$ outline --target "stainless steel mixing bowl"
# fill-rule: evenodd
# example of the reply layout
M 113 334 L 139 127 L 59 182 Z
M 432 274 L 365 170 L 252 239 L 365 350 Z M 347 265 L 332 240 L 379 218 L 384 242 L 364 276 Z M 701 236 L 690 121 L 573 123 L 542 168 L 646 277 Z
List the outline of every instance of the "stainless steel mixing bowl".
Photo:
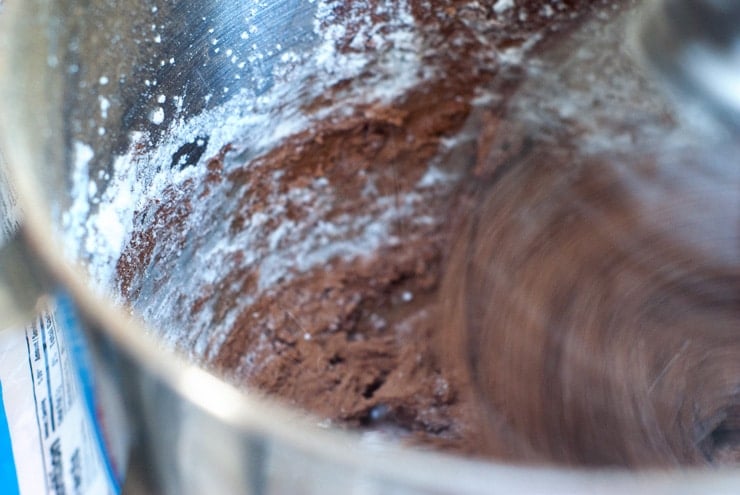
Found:
M 151 188 L 161 177 L 160 172 L 195 165 L 230 141 L 248 138 L 258 152 L 286 135 L 301 118 L 300 105 L 325 88 L 327 79 L 356 76 L 357 66 L 328 66 L 322 54 L 327 47 L 321 33 L 331 28 L 322 12 L 331 2 L 312 0 L 278 0 L 267 2 L 132 0 L 7 0 L 2 17 L 0 58 L 2 146 L 15 182 L 23 217 L 23 228 L 3 246 L 2 259 L 12 270 L 4 270 L 3 317 L 28 313 L 42 293 L 69 292 L 79 308 L 99 377 L 108 392 L 100 397 L 102 411 L 125 410 L 127 426 L 109 431 L 111 443 L 128 459 L 130 485 L 125 490 L 172 494 L 235 493 L 479 494 L 490 493 L 737 493 L 740 473 L 720 471 L 620 472 L 523 467 L 475 461 L 363 441 L 359 435 L 319 427 L 301 415 L 249 392 L 238 390 L 174 354 L 164 352 L 142 323 L 117 307 L 98 289 L 111 280 L 104 268 L 114 257 L 122 217 L 108 218 L 110 204 L 117 204 L 114 214 L 130 209 L 124 187 L 100 203 L 91 200 L 120 179 L 133 188 Z M 393 51 L 384 60 L 364 61 L 377 75 L 358 89 L 359 94 L 374 85 L 392 89 L 414 53 Z M 387 3 L 402 23 L 405 2 Z M 84 223 L 93 216 L 99 223 Z

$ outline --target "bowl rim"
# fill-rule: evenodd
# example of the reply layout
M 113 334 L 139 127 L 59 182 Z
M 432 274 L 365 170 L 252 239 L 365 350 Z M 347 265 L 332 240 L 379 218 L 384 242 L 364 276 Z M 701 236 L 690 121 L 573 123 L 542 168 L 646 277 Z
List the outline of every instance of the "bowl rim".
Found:
M 438 492 L 490 493 L 493 487 L 502 492 L 509 490 L 524 493 L 621 493 L 644 490 L 650 493 L 672 493 L 677 489 L 704 493 L 710 486 L 715 493 L 734 493 L 740 485 L 740 469 L 687 468 L 663 470 L 596 469 L 516 464 L 469 458 L 438 452 L 426 451 L 383 441 L 369 446 L 358 433 L 332 428 L 323 428 L 309 416 L 254 391 L 241 390 L 174 353 L 163 353 L 145 324 L 91 289 L 91 285 L 81 269 L 65 258 L 54 239 L 51 216 L 39 182 L 26 164 L 32 160 L 33 153 L 17 143 L 28 143 L 21 137 L 23 130 L 0 112 L 0 144 L 22 215 L 23 233 L 29 246 L 55 281 L 68 291 L 79 310 L 93 322 L 96 329 L 109 338 L 142 369 L 160 381 L 188 404 L 211 416 L 240 435 L 262 434 L 330 462 L 350 468 L 379 481 Z M 4 2 L 0 25 L 14 27 L 15 5 L 25 2 Z M 13 84 L 14 78 L 0 76 L 0 94 Z M 0 75 L 4 62 L 1 50 L 12 45 L 0 45 Z M 202 401 L 205 391 L 210 400 Z

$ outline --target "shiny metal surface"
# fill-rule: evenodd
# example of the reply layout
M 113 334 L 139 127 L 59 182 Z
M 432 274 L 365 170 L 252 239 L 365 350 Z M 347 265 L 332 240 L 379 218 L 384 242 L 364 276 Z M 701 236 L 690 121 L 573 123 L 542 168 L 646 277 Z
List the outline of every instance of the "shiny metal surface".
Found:
M 306 54 L 317 48 L 315 21 L 317 2 L 294 0 L 264 2 L 133 0 L 8 0 L 2 19 L 1 73 L 14 74 L 0 83 L 4 104 L 0 137 L 18 187 L 29 248 L 43 265 L 47 276 L 63 285 L 80 305 L 100 376 L 110 390 L 101 407 L 125 413 L 133 434 L 129 462 L 139 486 L 125 488 L 164 494 L 242 493 L 265 494 L 336 494 L 639 493 L 737 493 L 740 477 L 736 472 L 683 472 L 629 473 L 528 468 L 485 463 L 364 442 L 357 435 L 319 428 L 308 420 L 257 395 L 239 391 L 211 375 L 161 351 L 142 325 L 91 290 L 91 280 L 60 250 L 62 216 L 74 202 L 73 176 L 79 141 L 93 150 L 86 174 L 102 190 L 118 158 L 137 141 L 143 155 L 165 147 L 166 162 L 131 162 L 141 183 L 151 181 L 158 167 L 187 167 L 228 141 L 229 136 L 213 137 L 212 121 L 186 132 L 175 143 L 161 130 L 240 98 L 249 106 L 276 85 L 275 69 L 279 56 L 264 47 L 278 45 Z M 292 97 L 298 103 L 312 89 L 320 68 L 302 65 L 296 69 Z M 278 122 L 291 119 L 289 101 L 280 101 L 265 111 Z M 121 432 L 113 444 L 127 446 L 129 437 Z M 86 261 L 83 246 L 77 256 Z
M 669 1 L 654 2 L 639 31 L 640 41 L 648 59 L 679 92 L 681 98 L 693 99 L 697 105 L 707 108 L 721 120 L 736 130 L 740 130 L 740 3 L 732 0 L 695 0 L 689 1 L 673 0 Z
M 243 91 L 243 98 L 256 99 L 274 85 L 273 66 L 281 53 L 267 49 L 279 43 L 283 50 L 307 50 L 312 44 L 314 2 L 291 0 L 262 3 L 258 8 L 250 3 L 215 0 L 176 5 L 169 2 L 113 2 L 98 0 L 89 3 L 73 2 L 40 2 L 32 4 L 37 15 L 27 18 L 17 10 L 32 8 L 31 4 L 11 5 L 7 45 L 24 49 L 4 51 L 5 65 L 13 68 L 13 80 L 24 83 L 8 85 L 6 95 L 23 103 L 8 109 L 11 139 L 33 156 L 28 163 L 36 163 L 43 172 L 38 175 L 47 191 L 58 196 L 59 184 L 69 185 L 74 159 L 74 142 L 78 140 L 93 148 L 89 176 L 102 183 L 101 175 L 110 171 L 114 157 L 123 154 L 132 139 L 132 132 L 147 134 L 141 154 L 158 147 L 172 121 L 185 119 L 221 105 Z M 182 142 L 169 163 L 157 163 L 157 167 L 184 167 L 196 163 L 205 150 L 193 141 Z M 39 130 L 32 135 L 14 132 L 13 128 L 31 128 Z M 68 207 L 69 198 L 61 198 L 60 208 Z M 50 168 L 47 163 L 60 164 Z

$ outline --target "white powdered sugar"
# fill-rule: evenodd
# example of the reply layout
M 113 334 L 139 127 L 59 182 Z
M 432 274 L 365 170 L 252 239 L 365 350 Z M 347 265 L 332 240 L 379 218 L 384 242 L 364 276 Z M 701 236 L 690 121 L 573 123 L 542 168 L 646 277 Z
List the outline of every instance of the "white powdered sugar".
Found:
M 501 14 L 510 9 L 513 9 L 515 6 L 515 0 L 497 0 L 493 6 L 493 11 L 497 14 Z
M 423 75 L 424 68 L 420 62 L 420 41 L 415 32 L 415 22 L 406 0 L 373 2 L 364 1 L 348 2 L 336 0 L 318 3 L 315 30 L 321 34 L 323 41 L 315 52 L 315 60 L 317 68 L 332 79 L 339 80 L 351 79 L 356 81 L 363 80 L 363 97 L 368 101 L 390 101 L 419 82 Z M 348 12 L 343 13 L 341 21 L 337 18 L 336 10 L 346 8 Z M 376 56 L 369 58 L 366 52 L 369 45 Z M 371 63 L 373 67 L 372 76 L 367 76 Z
M 317 39 L 316 47 L 303 53 L 283 50 L 274 69 L 275 85 L 258 95 L 246 87 L 233 89 L 234 96 L 227 103 L 194 116 L 177 116 L 154 149 L 140 153 L 152 137 L 144 133 L 131 134 L 129 153 L 116 157 L 109 172 L 96 172 L 89 169 L 94 150 L 82 142 L 76 143 L 72 206 L 62 215 L 67 252 L 83 259 L 94 281 L 105 291 L 125 303 L 116 292 L 116 264 L 135 232 L 140 232 L 149 225 L 134 225 L 135 213 L 162 196 L 164 191 L 190 180 L 203 181 L 205 166 L 167 169 L 173 155 L 183 143 L 194 142 L 207 130 L 209 138 L 201 163 L 228 143 L 233 143 L 242 161 L 227 163 L 227 167 L 244 167 L 244 156 L 254 157 L 310 126 L 315 120 L 349 115 L 358 104 L 389 103 L 432 74 L 420 62 L 420 43 L 407 1 L 387 1 L 375 2 L 316 1 L 314 28 Z M 177 261 L 184 255 L 178 247 L 166 251 L 159 268 L 175 275 L 165 283 L 158 283 L 165 275 L 153 275 L 133 306 L 162 336 L 172 346 L 186 337 L 195 359 L 217 351 L 235 317 L 234 310 L 223 317 L 214 329 L 212 309 L 206 304 L 195 322 L 183 310 L 199 296 L 193 288 L 217 286 L 233 267 L 227 263 L 213 263 L 213 259 L 226 259 L 236 251 L 246 254 L 242 266 L 254 266 L 259 272 L 258 290 L 337 257 L 351 258 L 362 255 L 389 241 L 392 224 L 400 216 L 408 216 L 419 197 L 379 198 L 376 209 L 364 215 L 323 220 L 335 193 L 318 179 L 316 183 L 291 192 L 293 202 L 311 204 L 310 217 L 298 225 L 285 218 L 282 198 L 270 198 L 268 209 L 251 217 L 249 225 L 234 235 L 226 231 L 227 220 L 216 226 L 209 215 L 214 201 L 194 202 L 193 212 L 182 227 L 197 232 L 208 229 L 210 241 L 202 243 L 188 259 L 193 266 L 180 268 Z M 309 113 L 301 107 L 341 81 L 353 80 L 338 100 Z M 145 115 L 153 124 L 164 124 L 163 110 L 158 106 Z M 251 295 L 235 295 L 234 307 L 245 307 Z M 427 187 L 441 178 L 432 173 L 419 187 Z M 162 95 L 181 105 L 188 95 Z M 278 225 L 265 230 L 265 221 L 283 218 Z M 109 104 L 101 99 L 99 112 L 107 113 Z M 178 269 L 187 275 L 184 280 L 176 280 Z M 339 18 L 338 9 L 349 8 Z M 322 74 L 320 82 L 311 76 Z

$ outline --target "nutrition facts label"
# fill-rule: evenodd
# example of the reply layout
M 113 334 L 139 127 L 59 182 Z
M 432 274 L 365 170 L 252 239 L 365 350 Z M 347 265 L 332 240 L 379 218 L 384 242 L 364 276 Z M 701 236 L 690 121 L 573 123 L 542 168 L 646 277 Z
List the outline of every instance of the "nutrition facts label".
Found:
M 0 436 L 0 493 L 12 495 L 48 494 L 99 495 L 116 494 L 117 488 L 110 467 L 106 464 L 99 432 L 96 427 L 84 381 L 81 377 L 74 350 L 59 325 L 53 312 L 45 312 L 26 329 L 0 331 Z

